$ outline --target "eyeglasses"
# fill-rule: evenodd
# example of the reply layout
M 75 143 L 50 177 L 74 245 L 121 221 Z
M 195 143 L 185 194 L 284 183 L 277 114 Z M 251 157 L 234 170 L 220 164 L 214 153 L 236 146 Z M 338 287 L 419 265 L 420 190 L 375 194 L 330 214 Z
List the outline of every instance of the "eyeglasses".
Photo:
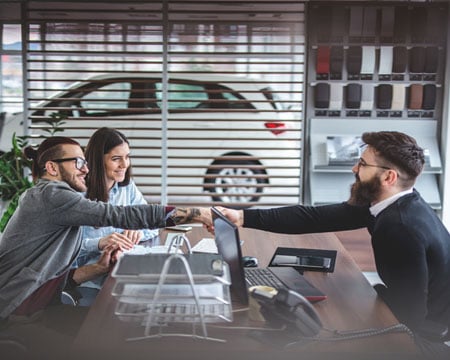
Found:
M 381 168 L 387 170 L 392 170 L 391 168 L 379 165 L 368 164 L 363 158 L 359 158 L 358 163 L 357 161 L 357 166 L 358 168 L 363 167 L 372 167 Z
M 83 167 L 88 165 L 87 161 L 84 159 L 80 157 L 75 157 L 71 158 L 66 158 L 49 160 L 58 163 L 60 163 L 70 161 L 75 161 L 75 166 L 78 170 L 82 170 Z

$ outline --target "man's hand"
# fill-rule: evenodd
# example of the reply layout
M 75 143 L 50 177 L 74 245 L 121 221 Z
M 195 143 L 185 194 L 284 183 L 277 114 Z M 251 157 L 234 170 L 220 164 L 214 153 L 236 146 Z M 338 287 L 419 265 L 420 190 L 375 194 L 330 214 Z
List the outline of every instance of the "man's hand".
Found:
M 78 284 L 91 280 L 99 276 L 107 273 L 111 270 L 113 266 L 117 261 L 121 253 L 121 249 L 120 245 L 116 244 L 112 244 L 106 246 L 97 262 L 93 264 L 86 265 L 76 269 L 73 276 L 73 280 Z
M 100 239 L 98 246 L 100 251 L 103 251 L 107 246 L 112 245 L 119 245 L 122 250 L 128 250 L 132 248 L 135 244 L 134 240 L 130 239 L 127 235 L 114 232 Z
M 217 206 L 218 207 L 214 207 L 221 212 L 226 218 L 232 222 L 237 226 L 242 226 L 243 224 L 243 211 L 241 210 L 235 210 L 223 207 Z M 214 227 L 212 222 L 211 225 L 205 225 L 206 229 L 212 234 L 214 234 Z
M 222 207 L 216 207 L 225 217 L 239 227 L 242 227 L 244 222 L 244 215 L 243 210 L 236 210 L 228 208 Z
M 176 208 L 170 216 L 172 220 L 176 225 L 180 224 L 193 223 L 202 223 L 206 226 L 212 226 L 212 220 L 210 208 Z
M 96 264 L 105 271 L 102 273 L 104 273 L 108 272 L 117 261 L 120 256 L 121 252 L 121 249 L 119 245 L 115 244 L 111 245 L 108 245 L 103 251 L 101 255 Z

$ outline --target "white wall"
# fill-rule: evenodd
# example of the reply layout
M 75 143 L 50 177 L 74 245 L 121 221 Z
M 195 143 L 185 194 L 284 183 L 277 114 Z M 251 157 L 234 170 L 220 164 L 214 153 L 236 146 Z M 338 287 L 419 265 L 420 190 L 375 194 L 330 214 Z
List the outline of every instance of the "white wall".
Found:
M 450 23 L 447 32 L 447 41 L 446 70 L 447 68 L 445 79 L 443 86 L 443 106 L 442 121 L 441 144 L 441 153 L 443 168 L 443 174 L 441 177 L 441 181 L 440 185 L 442 194 L 442 212 L 441 214 L 442 220 L 447 229 L 450 229 L 450 154 L 450 148 L 449 144 L 450 134 L 449 118 L 450 114 L 449 106 L 450 100 L 450 93 L 448 85 L 450 82 L 450 27 Z M 447 17 L 450 19 L 450 12 Z

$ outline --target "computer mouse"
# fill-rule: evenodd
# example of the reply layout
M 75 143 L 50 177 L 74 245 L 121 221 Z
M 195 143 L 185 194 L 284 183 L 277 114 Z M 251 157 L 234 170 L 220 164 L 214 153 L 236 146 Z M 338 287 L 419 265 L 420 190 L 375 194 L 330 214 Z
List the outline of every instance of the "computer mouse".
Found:
M 242 258 L 242 262 L 244 267 L 257 267 L 258 265 L 258 261 L 256 257 L 250 256 L 243 256 Z

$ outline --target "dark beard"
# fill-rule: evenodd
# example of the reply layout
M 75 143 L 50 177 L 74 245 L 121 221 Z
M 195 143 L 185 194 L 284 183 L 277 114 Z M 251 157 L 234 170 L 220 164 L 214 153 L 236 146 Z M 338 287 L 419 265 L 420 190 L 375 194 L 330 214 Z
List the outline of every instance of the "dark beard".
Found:
M 374 177 L 368 181 L 362 182 L 357 174 L 355 175 L 356 179 L 351 188 L 351 193 L 350 198 L 348 201 L 349 204 L 359 206 L 370 206 L 372 202 L 378 198 L 381 192 L 381 185 L 378 177 Z
M 86 191 L 86 188 L 80 186 L 72 180 L 72 178 L 69 173 L 65 171 L 65 170 L 61 165 L 59 168 L 61 176 L 62 181 L 66 182 L 71 188 L 79 192 L 83 192 Z

